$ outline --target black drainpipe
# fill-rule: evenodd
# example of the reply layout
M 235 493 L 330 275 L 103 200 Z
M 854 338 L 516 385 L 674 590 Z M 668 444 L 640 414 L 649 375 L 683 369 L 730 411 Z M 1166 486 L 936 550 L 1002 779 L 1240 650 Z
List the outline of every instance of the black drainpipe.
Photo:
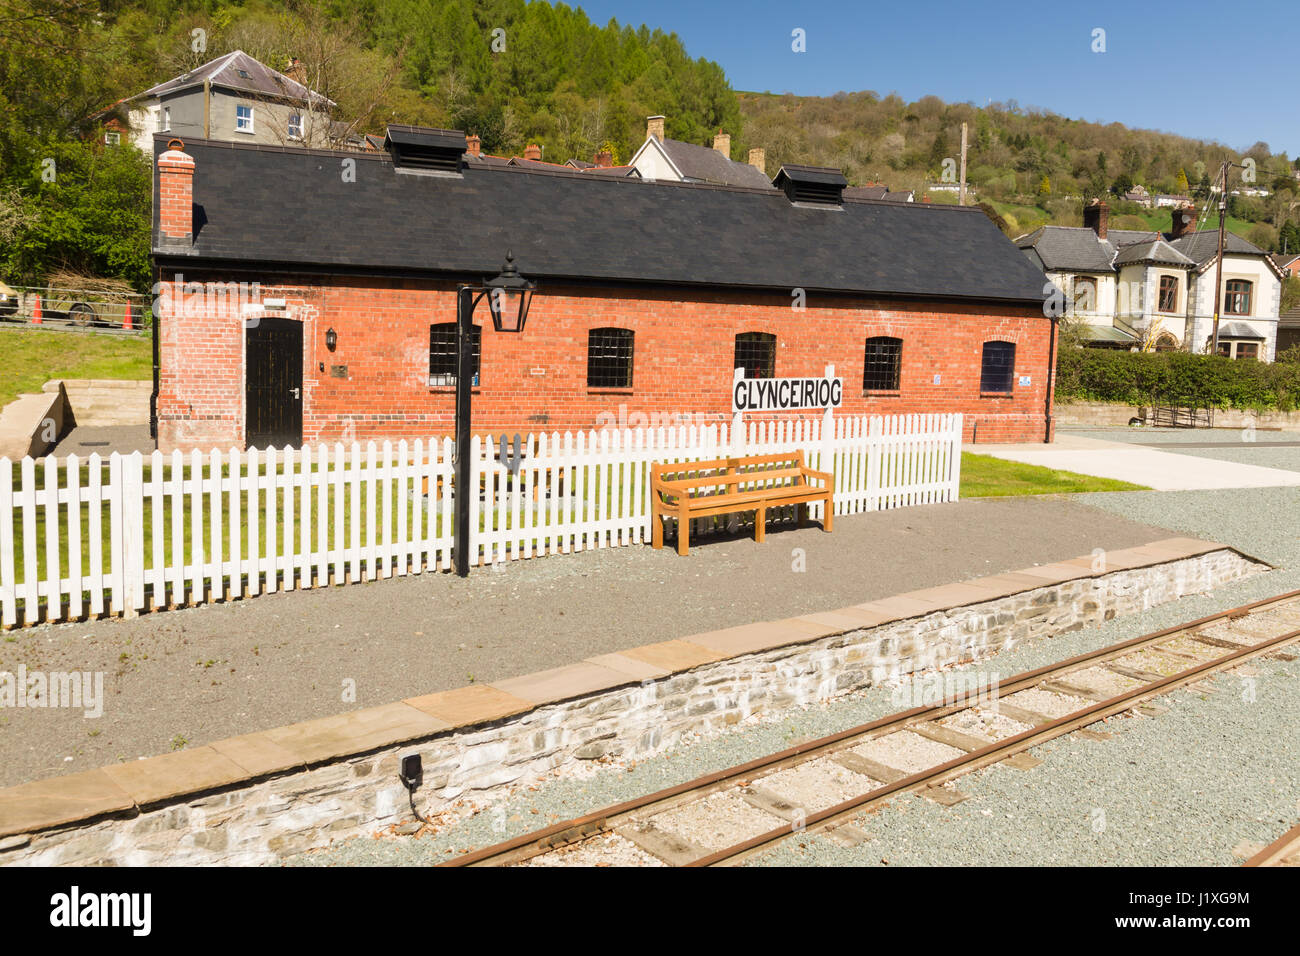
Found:
M 157 404 L 160 387 L 160 350 L 159 327 L 160 316 L 158 307 L 161 300 L 161 269 L 155 265 L 153 279 L 155 293 L 151 309 L 153 388 L 150 398 L 150 437 L 157 443 L 158 433 Z
M 1051 326 L 1045 400 L 1045 428 L 1044 443 L 1050 443 L 1052 430 L 1052 390 L 1055 361 L 1055 346 L 1058 318 L 1050 316 Z

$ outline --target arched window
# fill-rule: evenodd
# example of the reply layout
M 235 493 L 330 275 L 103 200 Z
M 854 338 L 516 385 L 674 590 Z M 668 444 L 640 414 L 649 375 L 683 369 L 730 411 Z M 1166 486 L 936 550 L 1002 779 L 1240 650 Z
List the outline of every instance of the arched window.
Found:
M 588 332 L 587 384 L 589 388 L 631 388 L 633 379 L 633 358 L 634 334 L 632 330 L 617 328 L 596 328 Z
M 430 351 L 429 386 L 454 386 L 456 382 L 457 348 L 457 326 L 455 322 L 430 325 Z M 481 352 L 481 328 L 473 325 L 471 333 L 473 352 L 472 377 L 471 384 L 476 387 L 479 383 L 479 376 Z
M 981 393 L 1011 393 L 1015 360 L 1015 343 L 1000 341 L 984 342 L 982 355 L 980 389 Z
M 864 390 L 897 391 L 900 387 L 901 355 L 902 340 L 898 338 L 879 336 L 866 339 L 865 348 L 863 386 Z
M 1178 347 L 1177 341 L 1170 333 L 1166 332 L 1160 334 L 1156 341 L 1155 348 L 1156 352 L 1163 352 L 1176 351 Z
M 776 335 L 756 332 L 746 332 L 735 336 L 734 368 L 744 368 L 746 378 L 775 378 Z

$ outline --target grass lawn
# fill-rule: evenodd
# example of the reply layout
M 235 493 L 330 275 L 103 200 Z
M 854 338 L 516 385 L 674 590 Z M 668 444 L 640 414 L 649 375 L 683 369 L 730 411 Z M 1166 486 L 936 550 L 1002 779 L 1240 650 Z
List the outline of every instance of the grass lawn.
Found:
M 960 498 L 1114 491 L 1151 490 L 1146 487 L 1112 479 L 1101 478 L 1015 462 L 978 454 L 962 453 Z
M 0 408 L 22 393 L 39 393 L 44 382 L 59 378 L 77 379 L 82 378 L 148 380 L 152 378 L 152 342 L 147 334 L 129 336 L 88 332 L 59 331 L 36 328 L 0 328 Z

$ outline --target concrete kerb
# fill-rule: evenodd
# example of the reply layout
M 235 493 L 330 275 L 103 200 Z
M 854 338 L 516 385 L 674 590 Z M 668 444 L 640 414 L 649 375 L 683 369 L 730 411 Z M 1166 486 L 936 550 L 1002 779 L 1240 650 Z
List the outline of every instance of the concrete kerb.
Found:
M 274 787 L 301 773 L 342 771 L 348 781 L 380 771 L 380 764 L 395 763 L 394 747 L 431 746 L 445 759 L 426 769 L 448 791 L 464 792 L 451 782 L 473 747 L 487 745 L 473 763 L 481 769 L 506 758 L 512 744 L 506 731 L 532 735 L 519 760 L 540 768 L 560 752 L 565 720 L 580 714 L 585 741 L 570 741 L 570 760 L 575 749 L 606 750 L 602 741 L 616 737 L 606 716 L 652 688 L 655 706 L 673 705 L 646 725 L 654 727 L 708 713 L 703 701 L 690 702 L 691 688 L 700 681 L 731 687 L 735 675 L 691 672 L 760 662 L 775 677 L 781 658 L 798 653 L 835 657 L 834 675 L 817 678 L 837 692 L 854 683 L 867 684 L 865 653 L 831 647 L 844 635 L 878 632 L 876 648 L 889 647 L 910 673 L 918 645 L 913 634 L 883 634 L 893 626 L 957 611 L 981 614 L 980 606 L 1046 589 L 1072 587 L 1092 579 L 1107 579 L 1129 592 L 1136 586 L 1110 577 L 1224 555 L 1232 559 L 1207 587 L 1270 566 L 1228 546 L 1187 538 L 1173 538 L 1106 554 L 1103 562 L 1092 556 L 931 589 L 820 614 L 746 625 L 609 654 L 541 673 L 460 688 L 220 741 L 196 749 L 0 789 L 0 864 L 43 834 L 63 842 L 69 829 L 118 824 L 158 810 L 174 810 L 188 819 L 185 804 L 203 803 L 224 793 L 228 803 L 272 780 Z M 358 830 L 398 811 L 391 794 L 371 795 L 367 802 L 376 819 L 354 821 Z M 948 654 L 955 625 L 931 629 L 936 648 Z M 739 697 L 764 694 L 763 681 L 750 674 Z M 300 849 L 322 834 L 313 832 L 280 845 Z M 500 783 L 519 778 L 524 771 L 502 768 Z M 1179 579 L 1178 592 L 1190 569 L 1180 566 Z M 1140 606 L 1134 593 L 1128 593 L 1131 610 Z M 1035 609 L 1034 626 L 1048 619 Z M 650 734 L 656 747 L 664 744 L 660 734 Z M 241 851 L 258 859 L 260 847 Z M 728 711 L 726 724 L 741 719 Z M 327 835 L 344 835 L 331 825 Z M 627 688 L 640 687 L 629 699 Z

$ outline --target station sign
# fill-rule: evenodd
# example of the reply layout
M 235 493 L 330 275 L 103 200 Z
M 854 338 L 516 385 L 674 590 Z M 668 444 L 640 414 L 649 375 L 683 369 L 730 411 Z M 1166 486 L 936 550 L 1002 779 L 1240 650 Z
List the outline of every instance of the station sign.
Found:
M 744 378 L 737 376 L 732 384 L 733 413 L 784 411 L 836 408 L 841 407 L 843 394 L 843 379 L 828 376 L 801 378 Z

